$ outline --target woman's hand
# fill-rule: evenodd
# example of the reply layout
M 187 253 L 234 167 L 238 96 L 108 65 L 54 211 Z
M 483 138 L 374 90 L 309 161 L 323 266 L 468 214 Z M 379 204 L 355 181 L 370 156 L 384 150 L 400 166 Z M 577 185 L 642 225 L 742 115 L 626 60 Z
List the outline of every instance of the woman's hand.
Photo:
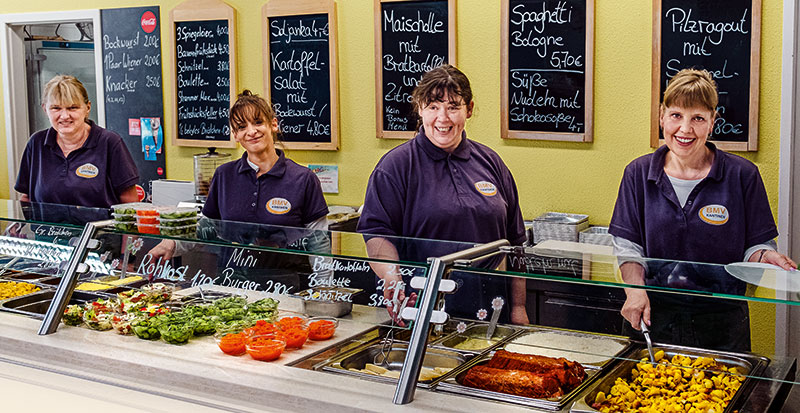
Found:
M 778 266 L 785 270 L 797 270 L 797 264 L 788 257 L 774 250 L 765 249 L 760 252 L 753 253 L 751 257 L 751 261 L 762 262 Z
M 176 247 L 176 242 L 173 240 L 167 240 L 163 240 L 149 251 L 148 254 L 152 256 L 152 262 L 154 262 L 161 258 L 165 260 L 169 260 L 173 257 Z
M 644 319 L 646 325 L 650 326 L 650 305 L 646 290 L 631 288 L 625 288 L 626 300 L 621 311 L 622 316 L 629 322 L 634 329 L 640 330 L 640 320 Z
M 386 304 L 387 311 L 397 325 L 404 328 L 406 325 L 405 321 L 401 318 L 400 313 L 403 310 L 400 307 L 405 299 L 405 285 L 400 274 L 395 271 L 388 271 L 382 278 L 383 282 L 383 294 Z M 411 292 L 406 303 L 406 307 L 414 307 L 417 297 L 417 292 Z M 396 293 L 396 308 L 395 305 L 395 291 Z

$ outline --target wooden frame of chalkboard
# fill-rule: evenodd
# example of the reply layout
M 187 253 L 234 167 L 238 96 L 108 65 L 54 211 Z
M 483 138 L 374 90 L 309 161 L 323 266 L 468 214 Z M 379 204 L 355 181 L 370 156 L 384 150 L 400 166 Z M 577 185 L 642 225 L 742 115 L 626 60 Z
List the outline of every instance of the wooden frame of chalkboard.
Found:
M 172 144 L 178 146 L 230 148 L 237 147 L 228 123 L 231 100 L 236 96 L 236 55 L 235 12 L 232 7 L 219 0 L 186 0 L 170 11 L 170 21 L 169 52 L 174 79 L 171 86 L 172 111 L 173 115 Z M 183 50 L 183 42 L 193 49 Z M 222 42 L 215 42 L 215 38 L 222 38 Z M 228 60 L 223 58 L 226 53 Z
M 311 150 L 339 150 L 339 118 L 336 5 L 333 0 L 271 0 L 262 7 L 263 57 L 264 89 L 275 109 L 281 128 L 280 146 L 288 149 Z M 269 31 L 274 22 L 275 31 Z
M 417 117 L 409 103 L 400 103 L 402 98 L 409 102 L 411 92 L 424 72 L 445 63 L 456 65 L 456 0 L 374 0 L 375 12 L 375 28 L 376 114 L 377 137 L 391 139 L 411 139 L 417 134 L 416 123 Z M 419 25 L 409 19 L 399 19 L 402 26 L 402 32 L 416 27 L 422 29 L 423 35 L 418 35 L 414 38 L 398 35 L 397 51 L 405 57 L 395 61 L 396 67 L 419 66 L 421 70 L 415 71 L 414 76 L 401 75 L 401 82 L 392 82 L 388 90 L 384 90 L 384 79 L 391 77 L 385 74 L 384 60 L 384 34 L 382 22 L 384 17 L 383 6 L 398 8 L 407 6 L 412 8 L 429 7 L 441 3 L 447 6 L 447 57 L 427 55 L 433 48 L 420 48 L 430 45 L 425 42 L 435 38 L 435 25 L 439 23 L 432 15 L 420 16 Z M 397 101 L 401 108 L 389 107 L 393 113 L 386 114 L 387 107 L 385 99 L 388 95 Z M 415 61 L 412 55 L 417 53 L 429 56 L 419 61 Z
M 718 114 L 710 140 L 720 149 L 735 151 L 757 151 L 759 96 L 761 20 L 761 0 L 724 0 L 699 2 L 695 0 L 654 0 L 653 15 L 653 53 L 651 103 L 651 148 L 664 144 L 659 125 L 660 102 L 668 79 L 680 69 L 686 67 L 702 68 L 710 71 L 718 84 L 719 94 Z M 718 37 L 697 32 L 702 24 L 712 24 L 713 29 L 721 25 L 724 31 Z M 664 42 L 665 29 L 672 27 L 672 33 L 668 33 L 668 43 Z M 662 22 L 667 19 L 673 23 L 668 27 L 663 27 Z M 745 102 L 747 107 L 731 105 L 734 102 Z M 677 44 L 680 51 L 666 50 L 665 46 L 674 48 Z M 680 7 L 680 3 L 688 3 L 688 7 Z M 749 53 L 742 53 L 744 48 L 749 48 Z M 661 70 L 666 62 L 666 70 Z M 662 11 L 667 6 L 667 12 Z
M 501 138 L 506 139 L 525 139 L 582 142 L 591 142 L 593 138 L 593 62 L 594 40 L 594 0 L 570 0 L 555 2 L 547 2 L 543 0 L 501 0 L 501 37 Z M 534 28 L 525 28 L 526 23 Z

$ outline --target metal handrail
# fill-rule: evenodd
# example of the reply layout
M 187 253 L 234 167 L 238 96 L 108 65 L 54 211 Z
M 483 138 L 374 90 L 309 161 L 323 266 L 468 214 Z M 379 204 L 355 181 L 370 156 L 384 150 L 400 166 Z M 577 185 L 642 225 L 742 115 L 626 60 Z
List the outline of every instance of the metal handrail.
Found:
M 431 315 L 439 296 L 439 285 L 446 269 L 459 260 L 467 260 L 494 252 L 505 246 L 511 245 L 508 240 L 499 240 L 485 244 L 481 244 L 471 248 L 437 258 L 428 258 L 430 269 L 422 293 L 419 310 L 412 331 L 403 366 L 393 400 L 394 404 L 409 404 L 413 399 L 427 344 Z

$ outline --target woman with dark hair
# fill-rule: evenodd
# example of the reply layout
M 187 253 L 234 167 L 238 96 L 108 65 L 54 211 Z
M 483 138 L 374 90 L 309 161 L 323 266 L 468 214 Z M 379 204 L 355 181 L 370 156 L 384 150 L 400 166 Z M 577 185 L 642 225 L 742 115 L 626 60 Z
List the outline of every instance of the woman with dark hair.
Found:
M 444 65 L 425 73 L 412 94 L 413 104 L 422 124 L 415 138 L 394 148 L 381 158 L 370 177 L 364 206 L 358 226 L 358 232 L 368 234 L 367 249 L 371 257 L 424 261 L 426 257 L 444 255 L 454 251 L 438 248 L 437 243 L 409 243 L 399 247 L 385 238 L 371 236 L 381 235 L 481 243 L 507 239 L 514 245 L 521 245 L 525 239 L 524 225 L 519 207 L 517 189 L 511 173 L 497 154 L 488 147 L 467 138 L 464 124 L 472 116 L 474 105 L 472 92 L 467 76 L 454 66 Z M 467 274 L 453 274 L 460 287 L 456 294 L 447 296 L 447 312 L 452 316 L 475 318 L 478 308 L 489 309 L 494 298 L 501 295 L 506 303 L 501 318 L 525 325 L 528 321 L 525 309 L 525 282 L 521 279 L 513 279 L 511 287 L 505 277 L 480 277 Z M 397 286 L 402 279 L 392 265 L 375 263 L 373 268 L 385 287 Z M 394 288 L 384 288 L 384 297 L 389 299 L 394 297 Z M 496 268 L 500 262 L 484 262 L 485 267 Z M 402 301 L 406 293 L 401 289 L 398 299 Z M 408 305 L 412 305 L 415 298 L 412 292 Z
M 290 227 L 303 227 L 315 230 L 327 230 L 326 218 L 328 211 L 319 180 L 312 171 L 285 157 L 284 152 L 274 146 L 279 131 L 278 122 L 273 109 L 269 102 L 245 89 L 231 107 L 229 121 L 236 141 L 244 148 L 245 152 L 239 160 L 226 163 L 215 171 L 203 211 L 205 217 L 218 220 L 254 223 Z M 150 252 L 153 256 L 171 258 L 176 246 L 174 241 L 165 240 Z M 236 228 L 237 235 L 219 234 L 230 241 L 249 243 L 254 239 L 237 239 L 243 236 L 262 239 L 257 230 L 248 235 L 240 233 L 242 226 L 228 225 Z M 275 231 L 281 235 L 272 234 L 268 243 L 282 246 L 293 241 L 290 231 Z

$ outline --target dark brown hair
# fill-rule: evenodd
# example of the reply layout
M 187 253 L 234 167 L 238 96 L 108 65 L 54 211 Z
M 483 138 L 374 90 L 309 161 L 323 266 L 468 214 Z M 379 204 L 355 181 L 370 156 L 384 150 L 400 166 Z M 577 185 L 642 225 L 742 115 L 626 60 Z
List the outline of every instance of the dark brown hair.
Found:
M 271 104 L 263 98 L 247 89 L 244 89 L 238 96 L 231 108 L 229 116 L 230 129 L 235 132 L 239 130 L 239 126 L 248 123 L 246 122 L 255 123 L 259 122 L 270 124 L 276 116 Z M 273 138 L 277 139 L 277 134 L 273 134 Z
M 415 113 L 422 108 L 435 101 L 444 102 L 445 93 L 449 97 L 450 101 L 448 103 L 459 105 L 462 103 L 467 105 L 472 101 L 473 97 L 469 81 L 466 75 L 453 65 L 446 64 L 430 70 L 423 75 L 420 81 L 412 93 L 412 102 Z M 458 97 L 462 98 L 463 102 L 457 100 Z

